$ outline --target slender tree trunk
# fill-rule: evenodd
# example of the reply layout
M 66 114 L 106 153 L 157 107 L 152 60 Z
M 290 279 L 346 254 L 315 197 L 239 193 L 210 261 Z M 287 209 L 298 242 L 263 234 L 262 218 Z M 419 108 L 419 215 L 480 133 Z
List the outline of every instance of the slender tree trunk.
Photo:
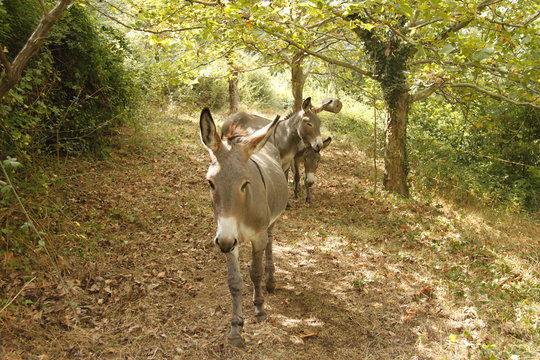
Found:
M 0 75 L 0 100 L 5 97 L 8 92 L 18 83 L 28 62 L 37 52 L 54 24 L 73 0 L 60 0 L 50 12 L 44 14 L 36 28 L 24 46 L 16 56 L 12 63 L 10 63 L 3 51 L 3 46 L 0 46 L 0 61 L 4 67 L 3 71 Z
M 306 76 L 303 71 L 302 64 L 305 55 L 301 52 L 294 54 L 291 64 L 291 78 L 292 92 L 294 101 L 293 106 L 293 111 L 297 111 L 302 108 L 303 96 L 303 90 L 305 82 Z
M 394 90 L 390 96 L 386 98 L 387 104 L 387 119 L 385 152 L 384 154 L 385 168 L 383 182 L 385 190 L 409 197 L 409 190 L 407 181 L 408 169 L 408 164 L 406 143 L 407 141 L 407 126 L 410 101 L 410 96 L 407 90 Z
M 239 97 L 238 82 L 239 80 L 237 71 L 233 71 L 230 76 L 228 80 L 229 90 L 229 109 L 230 113 L 234 113 L 238 112 L 239 108 Z

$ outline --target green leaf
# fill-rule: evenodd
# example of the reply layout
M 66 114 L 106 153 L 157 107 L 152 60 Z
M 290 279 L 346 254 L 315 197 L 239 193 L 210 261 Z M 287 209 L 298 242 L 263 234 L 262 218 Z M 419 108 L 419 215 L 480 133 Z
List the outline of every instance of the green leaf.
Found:
M 440 51 L 441 53 L 446 55 L 450 53 L 455 49 L 454 45 L 450 44 L 446 44 Z
M 0 192 L 4 195 L 6 195 L 11 192 L 12 188 L 12 186 L 10 185 L 5 185 L 7 186 L 3 186 L 0 190 Z
M 471 57 L 473 60 L 480 61 L 488 58 L 491 57 L 494 52 L 494 47 L 492 46 L 490 46 L 483 49 L 472 54 Z
M 32 224 L 28 222 L 26 222 L 22 225 L 21 225 L 20 229 L 27 233 L 29 232 L 31 227 L 32 227 Z
M 16 158 L 12 158 L 8 156 L 7 156 L 6 160 L 3 161 L 3 165 L 7 168 L 14 168 L 21 167 L 22 165 L 22 164 L 18 162 Z

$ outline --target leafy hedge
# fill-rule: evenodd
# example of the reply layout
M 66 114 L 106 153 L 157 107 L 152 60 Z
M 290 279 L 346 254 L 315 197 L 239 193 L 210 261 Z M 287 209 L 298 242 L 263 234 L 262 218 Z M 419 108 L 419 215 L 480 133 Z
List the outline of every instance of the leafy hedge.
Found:
M 0 104 L 0 126 L 2 130 L 0 137 L 0 152 L 27 160 L 40 153 L 50 153 L 77 154 L 82 152 L 99 150 L 111 129 L 122 122 L 128 114 L 134 91 L 134 84 L 123 64 L 127 48 L 121 35 L 111 28 L 97 23 L 82 6 L 72 5 L 55 25 L 37 56 L 31 61 L 20 82 Z M 21 48 L 35 27 L 42 13 L 39 3 L 20 0 L 0 1 L 0 44 L 5 47 L 11 60 Z
M 430 102 L 416 106 L 410 124 L 410 147 L 412 168 L 416 170 L 416 178 L 413 184 L 430 187 L 434 186 L 445 187 L 459 198 L 468 199 L 471 195 L 486 202 L 537 212 L 540 208 L 540 121 L 540 111 L 524 107 L 512 106 L 503 102 L 496 102 L 490 99 L 477 99 L 464 97 L 462 103 L 450 105 L 440 98 L 434 97 Z

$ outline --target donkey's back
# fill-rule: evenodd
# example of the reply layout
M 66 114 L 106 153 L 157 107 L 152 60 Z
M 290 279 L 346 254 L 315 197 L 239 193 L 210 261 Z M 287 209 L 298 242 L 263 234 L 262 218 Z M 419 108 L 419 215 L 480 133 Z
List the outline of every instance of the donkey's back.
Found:
M 255 131 L 264 127 L 271 123 L 271 121 L 263 117 L 256 115 L 243 112 L 239 112 L 232 115 L 228 117 L 225 121 L 222 126 L 222 136 L 230 132 L 231 130 L 231 126 L 237 127 L 241 129 L 246 132 L 246 135 L 255 132 Z

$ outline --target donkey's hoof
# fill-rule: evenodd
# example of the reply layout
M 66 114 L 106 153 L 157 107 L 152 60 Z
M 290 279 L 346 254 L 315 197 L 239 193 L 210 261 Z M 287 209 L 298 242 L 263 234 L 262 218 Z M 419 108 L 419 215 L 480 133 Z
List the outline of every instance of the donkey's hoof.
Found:
M 266 288 L 268 293 L 273 293 L 275 291 L 276 285 L 275 281 L 270 281 L 266 283 Z
M 230 345 L 238 347 L 243 347 L 244 345 L 244 341 L 242 337 L 232 337 L 234 338 L 229 338 L 228 341 Z
M 255 318 L 257 323 L 261 323 L 265 321 L 266 321 L 267 317 L 267 314 L 265 313 L 258 313 L 260 314 L 256 314 Z

